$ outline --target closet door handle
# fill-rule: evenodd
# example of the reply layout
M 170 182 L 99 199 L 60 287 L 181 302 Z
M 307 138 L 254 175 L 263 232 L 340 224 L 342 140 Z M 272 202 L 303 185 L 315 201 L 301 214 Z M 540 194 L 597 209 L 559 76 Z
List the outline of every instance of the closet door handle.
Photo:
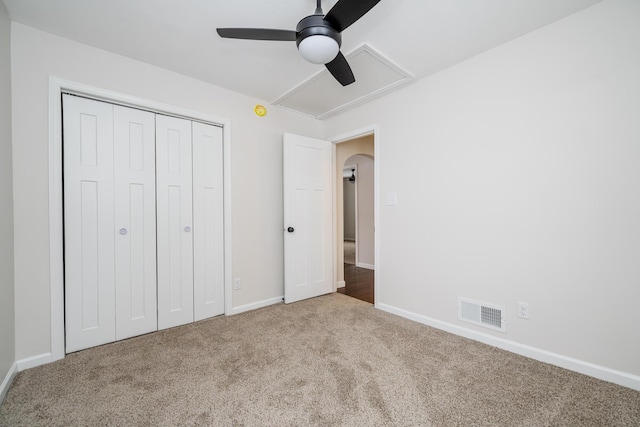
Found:
M 185 233 L 186 232 L 190 232 L 191 231 L 191 227 L 187 226 L 184 228 Z
M 122 235 L 126 235 L 128 231 L 127 230 L 126 228 L 122 228 L 119 230 L 119 234 Z
M 294 232 L 294 228 L 292 227 L 288 227 L 287 230 L 289 233 L 293 233 Z

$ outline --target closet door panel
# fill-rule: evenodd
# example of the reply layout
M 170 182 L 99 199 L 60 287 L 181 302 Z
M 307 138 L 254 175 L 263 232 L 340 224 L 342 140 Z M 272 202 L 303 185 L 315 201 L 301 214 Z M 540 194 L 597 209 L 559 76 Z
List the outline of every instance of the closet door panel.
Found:
M 114 105 L 114 172 L 115 221 L 118 232 L 115 237 L 116 311 L 116 340 L 123 339 L 157 330 L 156 267 L 155 154 L 155 114 L 148 112 Z
M 115 288 L 114 265 L 114 213 L 113 190 L 113 107 L 109 104 L 63 94 L 63 121 L 64 141 L 63 154 L 65 238 L 65 302 L 66 352 L 71 352 L 115 341 L 115 323 L 114 300 Z
M 193 187 L 194 245 L 194 317 L 196 321 L 219 315 L 224 314 L 224 248 L 223 205 L 223 139 L 222 128 L 193 121 Z
M 158 315 L 158 328 L 162 329 L 193 322 L 193 284 L 192 181 L 192 148 L 191 121 L 157 114 L 156 119 L 156 171 L 157 211 Z

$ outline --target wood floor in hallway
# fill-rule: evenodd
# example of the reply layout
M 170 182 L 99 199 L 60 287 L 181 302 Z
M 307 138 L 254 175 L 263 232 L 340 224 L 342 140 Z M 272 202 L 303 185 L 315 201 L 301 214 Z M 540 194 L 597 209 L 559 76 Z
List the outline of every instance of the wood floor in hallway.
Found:
M 368 269 L 356 267 L 356 264 L 350 264 L 344 263 L 344 269 L 345 287 L 337 289 L 338 292 L 373 304 L 374 302 L 374 271 Z

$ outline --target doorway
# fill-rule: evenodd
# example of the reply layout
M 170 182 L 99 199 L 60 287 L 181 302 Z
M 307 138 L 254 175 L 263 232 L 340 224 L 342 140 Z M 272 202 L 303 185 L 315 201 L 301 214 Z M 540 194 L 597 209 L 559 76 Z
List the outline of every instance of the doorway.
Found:
M 375 202 L 374 135 L 370 134 L 340 142 L 336 147 L 336 203 L 337 281 L 337 291 L 373 304 L 375 300 L 374 276 L 375 272 L 375 240 L 374 236 Z

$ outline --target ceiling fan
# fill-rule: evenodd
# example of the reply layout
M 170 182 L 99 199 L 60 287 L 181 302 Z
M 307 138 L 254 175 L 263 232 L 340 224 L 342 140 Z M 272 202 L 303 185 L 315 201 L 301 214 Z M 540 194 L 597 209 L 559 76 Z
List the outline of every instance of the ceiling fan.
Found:
M 341 33 L 372 9 L 381 0 L 339 0 L 325 16 L 321 7 L 321 0 L 317 0 L 317 6 L 314 14 L 306 17 L 299 21 L 295 31 L 291 30 L 255 28 L 218 28 L 217 33 L 224 38 L 281 41 L 295 41 L 301 55 L 309 62 L 316 64 L 324 64 L 337 81 L 345 86 L 355 82 L 355 77 L 346 59 L 340 50 L 342 40 Z

